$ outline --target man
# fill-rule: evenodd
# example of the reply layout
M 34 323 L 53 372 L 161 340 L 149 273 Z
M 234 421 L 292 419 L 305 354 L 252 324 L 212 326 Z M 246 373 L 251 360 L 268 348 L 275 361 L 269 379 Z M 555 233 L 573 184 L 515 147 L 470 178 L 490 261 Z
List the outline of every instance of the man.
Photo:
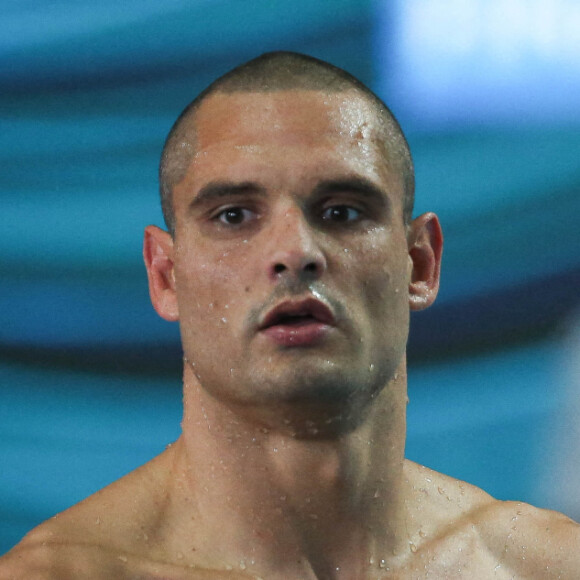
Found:
M 431 212 L 412 219 L 413 169 L 406 141 L 390 112 L 369 90 L 345 72 L 300 54 L 274 53 L 260 57 L 218 79 L 186 109 L 170 133 L 163 154 L 160 176 L 164 210 L 169 232 L 150 226 L 145 230 L 144 253 L 153 305 L 162 318 L 180 321 L 184 358 L 184 415 L 180 440 L 151 462 L 31 532 L 1 563 L 1 579 L 168 579 L 239 578 L 287 579 L 467 578 L 580 578 L 580 527 L 564 516 L 523 505 L 496 501 L 481 490 L 405 460 L 406 348 L 410 311 L 429 307 L 438 291 L 442 236 L 438 218 Z

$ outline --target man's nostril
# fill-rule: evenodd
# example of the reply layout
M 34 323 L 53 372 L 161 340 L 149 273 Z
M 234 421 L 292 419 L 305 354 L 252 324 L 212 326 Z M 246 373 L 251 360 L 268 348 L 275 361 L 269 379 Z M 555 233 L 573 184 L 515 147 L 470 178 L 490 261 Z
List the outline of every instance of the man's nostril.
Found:
M 279 263 L 274 266 L 274 272 L 277 274 L 279 274 L 283 272 L 286 268 L 283 264 Z
M 312 262 L 310 262 L 304 266 L 304 271 L 309 272 L 315 272 L 317 271 L 317 267 L 316 263 Z

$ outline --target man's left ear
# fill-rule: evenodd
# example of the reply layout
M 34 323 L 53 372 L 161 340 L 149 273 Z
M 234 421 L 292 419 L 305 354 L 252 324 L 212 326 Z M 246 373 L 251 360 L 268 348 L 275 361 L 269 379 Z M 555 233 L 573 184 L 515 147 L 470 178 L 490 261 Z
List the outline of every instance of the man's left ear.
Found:
M 421 310 L 430 306 L 434 301 L 438 293 L 440 277 L 440 270 L 443 245 L 443 236 L 438 217 L 433 213 L 425 213 L 413 220 L 409 226 L 407 236 L 409 257 L 412 263 L 412 271 L 409 284 L 409 306 L 411 310 Z

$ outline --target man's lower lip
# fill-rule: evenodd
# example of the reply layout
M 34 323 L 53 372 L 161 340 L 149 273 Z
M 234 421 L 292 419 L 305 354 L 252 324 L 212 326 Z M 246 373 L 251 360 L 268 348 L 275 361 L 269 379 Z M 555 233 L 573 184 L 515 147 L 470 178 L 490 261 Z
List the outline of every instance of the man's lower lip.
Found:
M 321 322 L 309 322 L 309 323 L 298 325 L 283 325 L 285 324 L 270 326 L 261 332 L 274 342 L 282 346 L 306 346 L 317 343 L 330 331 L 332 327 Z

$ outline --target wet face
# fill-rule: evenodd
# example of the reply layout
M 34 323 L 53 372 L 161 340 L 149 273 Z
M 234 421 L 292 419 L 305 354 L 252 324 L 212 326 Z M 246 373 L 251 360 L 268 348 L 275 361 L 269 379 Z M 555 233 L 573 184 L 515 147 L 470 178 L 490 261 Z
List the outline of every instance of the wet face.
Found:
M 176 229 L 173 251 L 175 283 L 184 352 L 205 391 L 227 404 L 254 407 L 277 405 L 339 405 L 369 398 L 393 377 L 404 358 L 409 316 L 408 287 L 412 270 L 403 218 L 403 181 L 383 148 L 379 126 L 371 106 L 354 92 L 327 94 L 316 91 L 284 91 L 268 93 L 214 94 L 203 103 L 195 118 L 195 155 L 182 181 L 173 189 Z

